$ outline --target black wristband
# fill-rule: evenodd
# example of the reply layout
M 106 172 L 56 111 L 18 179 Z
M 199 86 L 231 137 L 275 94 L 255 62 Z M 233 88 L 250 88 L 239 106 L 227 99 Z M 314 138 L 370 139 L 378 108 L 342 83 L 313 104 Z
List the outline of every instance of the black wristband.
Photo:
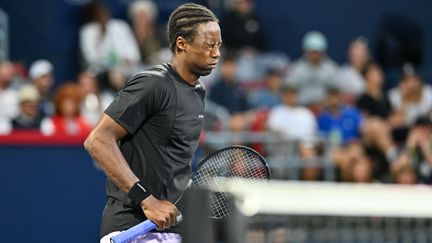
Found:
M 134 184 L 134 185 L 130 190 L 128 193 L 128 196 L 131 200 L 134 207 L 141 207 L 140 205 L 142 201 L 146 198 L 152 194 L 147 190 L 146 190 L 142 184 L 144 184 L 140 181 L 139 181 Z

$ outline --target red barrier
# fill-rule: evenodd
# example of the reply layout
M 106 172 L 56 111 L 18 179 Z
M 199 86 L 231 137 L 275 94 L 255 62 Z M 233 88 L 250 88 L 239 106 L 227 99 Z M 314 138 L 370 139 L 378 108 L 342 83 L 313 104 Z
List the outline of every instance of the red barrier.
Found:
M 61 146 L 78 145 L 82 145 L 84 141 L 88 134 L 68 135 L 64 134 L 44 135 L 38 131 L 14 131 L 7 135 L 0 135 L 0 146 L 29 146 L 27 145 L 36 146 L 43 146 L 50 145 Z

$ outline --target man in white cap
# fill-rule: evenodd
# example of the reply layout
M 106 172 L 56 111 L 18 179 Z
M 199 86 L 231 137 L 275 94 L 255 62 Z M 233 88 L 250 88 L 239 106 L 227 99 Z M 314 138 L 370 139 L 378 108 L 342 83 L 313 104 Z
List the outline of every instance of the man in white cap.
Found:
M 40 96 L 38 91 L 34 85 L 29 84 L 22 87 L 18 95 L 20 107 L 20 112 L 18 116 L 12 122 L 12 126 L 14 130 L 24 130 L 33 129 L 35 130 L 40 129 L 40 125 L 42 120 L 42 117 L 39 111 L 39 104 Z
M 310 31 L 303 38 L 302 44 L 304 53 L 303 57 L 294 63 L 290 74 L 287 81 L 290 84 L 297 86 L 299 89 L 299 104 L 313 106 L 321 102 L 325 96 L 327 86 L 332 86 L 336 80 L 335 80 L 338 70 L 337 64 L 326 55 L 327 45 L 327 41 L 325 37 L 322 33 L 315 31 Z
M 52 97 L 52 90 L 51 90 L 53 83 L 53 66 L 50 62 L 46 60 L 41 59 L 32 63 L 29 69 L 29 76 L 35 86 L 39 92 L 40 98 L 40 109 L 41 113 L 45 116 L 53 114 L 53 106 L 51 101 Z

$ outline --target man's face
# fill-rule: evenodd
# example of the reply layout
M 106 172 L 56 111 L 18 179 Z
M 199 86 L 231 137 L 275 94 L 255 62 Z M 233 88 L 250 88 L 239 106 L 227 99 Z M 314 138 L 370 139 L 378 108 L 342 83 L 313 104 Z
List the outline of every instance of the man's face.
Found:
M 230 60 L 228 61 L 224 61 L 222 64 L 221 70 L 223 77 L 224 77 L 225 81 L 234 81 L 235 77 L 236 64 L 234 60 Z
M 5 87 L 9 85 L 12 79 L 15 74 L 15 71 L 12 63 L 8 62 L 5 62 L 0 64 L 0 88 L 4 86 L 6 86 Z
M 38 111 L 39 103 L 36 101 L 25 101 L 21 102 L 21 112 L 26 115 L 31 117 L 35 117 L 38 115 Z
M 101 22 L 99 23 L 104 23 L 108 22 L 109 18 L 110 18 L 110 14 L 107 8 L 105 7 L 101 7 L 96 10 L 95 17 L 96 21 Z
M 267 88 L 271 91 L 276 92 L 280 90 L 281 86 L 283 83 L 282 76 L 278 74 L 269 74 L 265 80 L 267 85 Z
M 51 87 L 53 83 L 53 78 L 52 74 L 45 74 L 47 75 L 43 75 L 34 80 L 34 83 L 39 90 L 42 95 L 44 95 L 50 92 Z
M 284 93 L 283 94 L 282 99 L 284 104 L 289 106 L 292 107 L 296 106 L 297 104 L 297 91 L 295 90 L 286 90 L 282 92 Z
M 327 105 L 331 108 L 335 109 L 339 107 L 342 101 L 342 98 L 340 93 L 338 92 L 332 92 L 328 94 L 327 95 Z
M 407 92 L 415 92 L 421 89 L 421 81 L 415 76 L 409 76 L 403 80 L 405 86 L 407 90 Z
M 384 81 L 384 77 L 382 71 L 379 67 L 375 66 L 371 68 L 366 75 L 366 79 L 368 83 L 375 87 L 381 87 Z
M 362 42 L 358 41 L 356 41 L 351 44 L 348 51 L 348 55 L 350 63 L 356 68 L 362 68 L 362 67 L 369 59 L 369 51 L 367 45 Z
M 222 41 L 220 28 L 218 22 L 209 22 L 198 25 L 196 32 L 196 35 L 191 42 L 186 44 L 189 46 L 187 56 L 187 63 L 191 72 L 197 76 L 204 76 L 209 75 L 216 65 L 220 56 L 220 48 Z
M 309 50 L 305 52 L 306 60 L 307 58 L 308 62 L 314 65 L 318 65 L 321 61 L 324 54 L 322 51 L 313 50 Z

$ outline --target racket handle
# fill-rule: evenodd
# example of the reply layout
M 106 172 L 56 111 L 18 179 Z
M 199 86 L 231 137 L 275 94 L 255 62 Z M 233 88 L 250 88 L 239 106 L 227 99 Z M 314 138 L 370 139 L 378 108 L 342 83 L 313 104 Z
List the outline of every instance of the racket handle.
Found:
M 134 226 L 125 231 L 124 231 L 119 234 L 114 236 L 110 239 L 111 243 L 124 243 L 129 241 L 141 235 L 143 235 L 157 228 L 156 224 L 149 220 L 146 220 L 142 222 L 141 223 Z M 181 222 L 183 218 L 182 214 L 180 214 L 175 218 L 177 219 L 177 223 Z

